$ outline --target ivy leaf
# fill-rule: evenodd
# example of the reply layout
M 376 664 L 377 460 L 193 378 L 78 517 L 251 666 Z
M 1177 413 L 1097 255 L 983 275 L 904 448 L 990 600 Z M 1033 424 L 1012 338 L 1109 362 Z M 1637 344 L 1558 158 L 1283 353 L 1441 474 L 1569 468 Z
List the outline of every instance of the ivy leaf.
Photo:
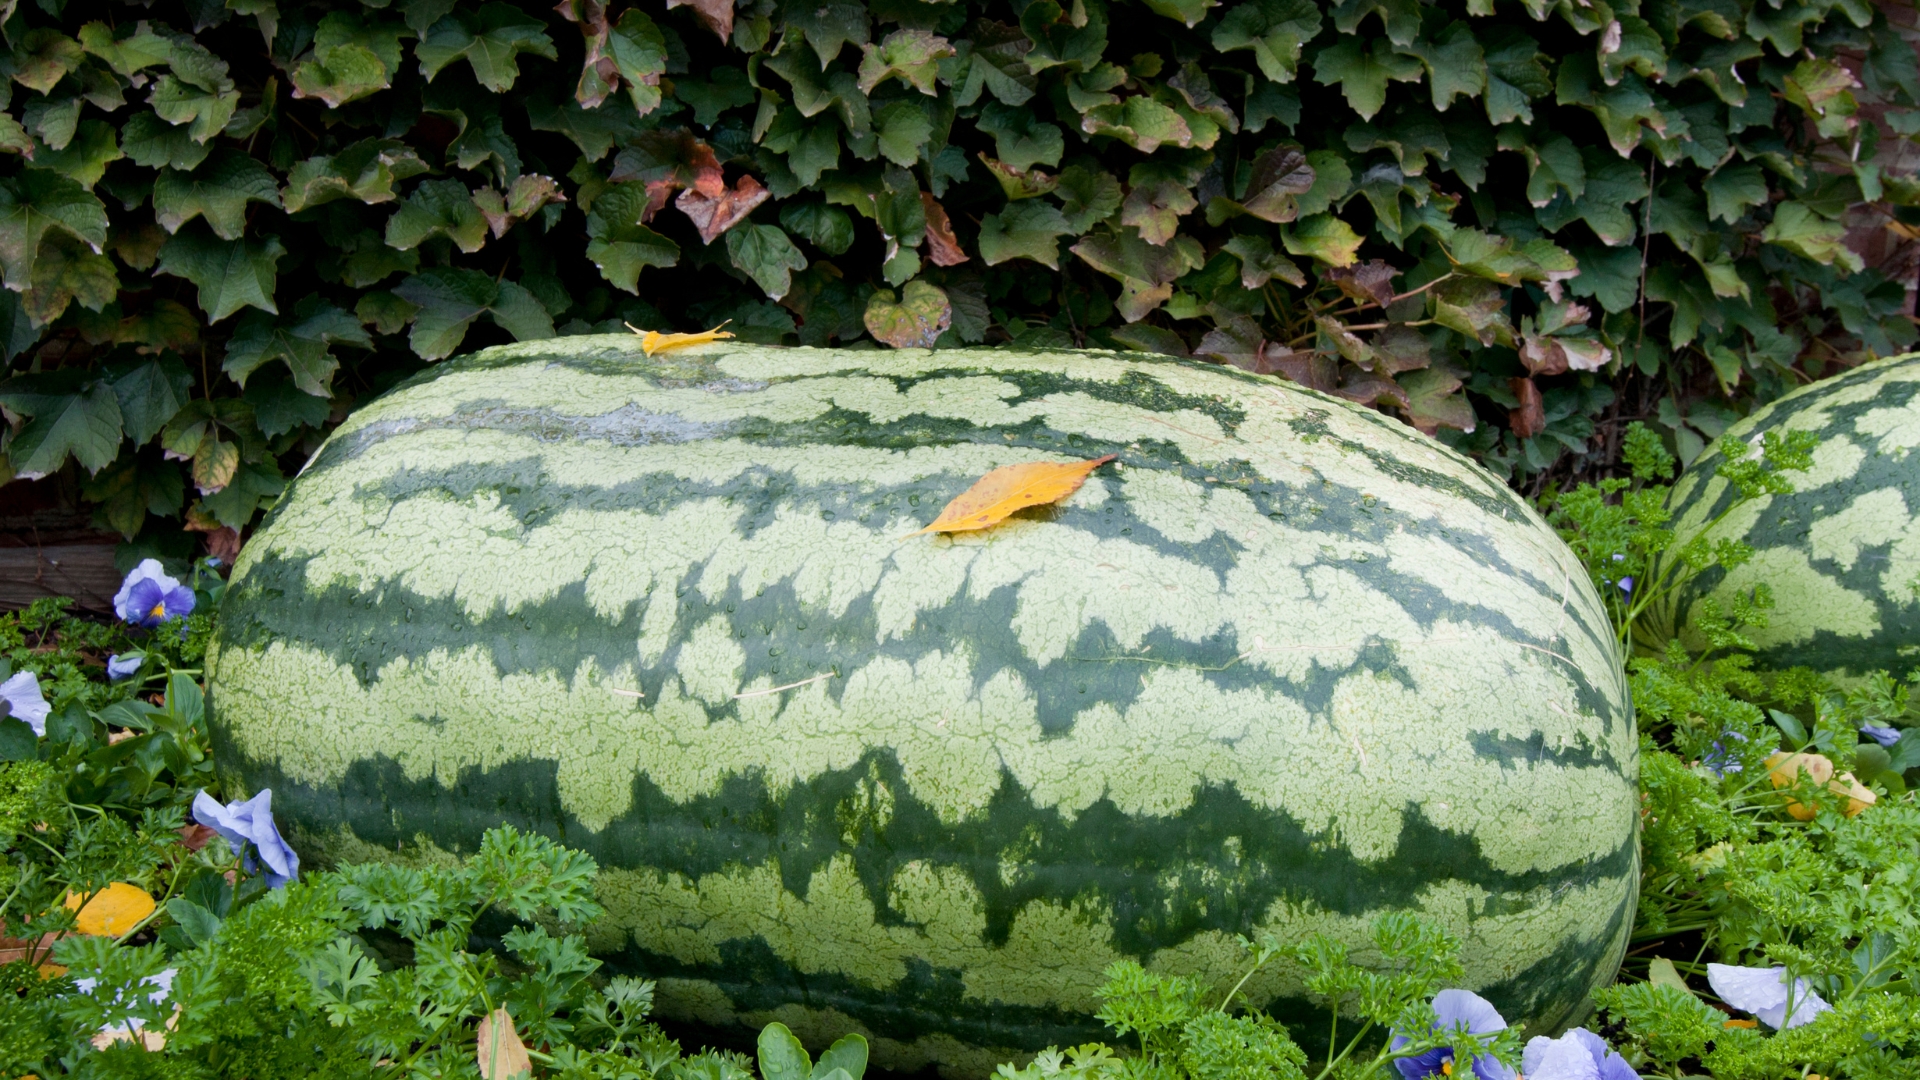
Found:
M 206 159 L 212 148 L 209 144 L 195 141 L 189 128 L 170 125 L 150 110 L 134 114 L 121 129 L 121 147 L 127 158 L 146 168 L 171 168 L 191 171 Z
M 408 341 L 416 354 L 427 361 L 443 359 L 457 350 L 471 324 L 484 313 L 519 341 L 545 339 L 555 335 L 551 315 L 527 289 L 512 280 L 498 280 L 472 269 L 434 268 L 409 277 L 392 292 L 419 307 Z
M 384 203 L 396 198 L 393 184 L 428 171 L 429 167 L 406 144 L 390 139 L 367 139 L 352 144 L 334 154 L 309 158 L 295 164 L 287 174 L 287 183 L 282 195 L 286 212 L 293 213 L 339 199 L 350 198 L 368 204 Z
M 228 65 L 199 44 L 185 38 L 172 41 L 169 56 L 169 72 L 155 80 L 148 99 L 158 117 L 176 126 L 185 125 L 191 138 L 203 144 L 223 131 L 238 105 L 239 93 L 227 75 Z
M 1396 46 L 1405 47 L 1410 45 L 1418 38 L 1422 20 L 1421 4 L 1416 0 L 1342 0 L 1331 13 L 1337 30 L 1344 35 L 1363 36 L 1356 33 L 1367 16 L 1377 14 L 1388 39 Z
M 1439 367 L 1430 367 L 1401 376 L 1397 381 L 1407 400 L 1403 410 L 1409 421 L 1419 430 L 1432 436 L 1442 425 L 1466 432 L 1473 432 L 1477 424 L 1473 408 L 1461 392 L 1462 382 L 1452 371 Z
M 1479 341 L 1483 345 L 1499 344 L 1511 347 L 1515 344 L 1513 329 L 1506 315 L 1506 302 L 1499 285 L 1492 281 L 1475 277 L 1452 277 L 1435 286 L 1428 294 L 1431 299 L 1431 317 L 1441 325 Z
M 902 100 L 887 103 L 879 108 L 874 117 L 874 130 L 881 152 L 886 159 L 900 166 L 911 166 L 917 162 L 923 149 L 930 141 L 933 129 L 932 120 L 920 103 L 912 100 Z
M 946 292 L 923 280 L 915 279 L 906 283 L 898 298 L 891 290 L 878 290 L 869 298 L 862 321 L 873 337 L 896 348 L 932 348 L 938 337 L 952 325 L 952 307 Z
M 1629 311 L 1638 297 L 1641 259 L 1638 251 L 1630 247 L 1588 247 L 1576 251 L 1578 274 L 1569 281 L 1569 290 L 1576 296 L 1594 298 L 1609 313 Z
M 855 236 L 853 223 L 845 211 L 817 200 L 783 202 L 780 211 L 780 222 L 785 229 L 809 241 L 830 257 L 843 254 L 852 246 Z
M 1763 205 L 1769 198 L 1767 186 L 1759 166 L 1751 162 L 1735 162 L 1725 166 L 1707 176 L 1701 183 L 1701 189 L 1705 195 L 1709 217 L 1731 224 L 1739 219 L 1748 207 Z
M 865 5 L 847 0 L 804 0 L 790 5 L 784 13 L 787 27 L 800 32 L 818 56 L 820 69 L 825 69 L 847 44 L 865 45 L 869 40 L 869 14 Z
M 770 299 L 781 300 L 791 288 L 791 274 L 806 269 L 808 261 L 783 230 L 776 226 L 747 224 L 728 232 L 726 246 L 730 262 L 737 268 L 748 274 Z
M 889 34 L 879 45 L 863 45 L 863 57 L 858 70 L 858 86 L 862 93 L 871 94 L 879 84 L 889 78 L 898 78 L 928 96 L 936 94 L 935 83 L 940 59 L 955 56 L 955 50 L 946 38 L 924 30 L 902 29 Z
M 1037 85 L 1037 78 L 1024 59 L 1032 48 L 1032 41 L 1018 28 L 983 18 L 975 24 L 965 82 L 954 96 L 955 104 L 971 107 L 984 89 L 1002 103 L 1013 107 L 1023 105 L 1033 98 Z
M 63 149 L 35 148 L 28 144 L 33 167 L 46 169 L 75 180 L 90 191 L 104 175 L 108 164 L 124 157 L 112 126 L 102 121 L 89 119 L 79 124 L 73 137 Z
M 1165 244 L 1177 231 L 1179 218 L 1195 208 L 1197 201 L 1188 186 L 1199 178 L 1176 166 L 1170 169 L 1163 163 L 1150 161 L 1133 167 L 1129 176 L 1129 191 L 1121 206 L 1121 224 L 1135 227 L 1144 239 L 1153 244 Z
M 1578 199 L 1571 198 L 1564 192 L 1556 194 L 1550 203 L 1536 212 L 1537 221 L 1551 232 L 1557 232 L 1575 220 L 1584 220 L 1602 242 L 1614 246 L 1631 243 L 1637 235 L 1636 221 L 1626 207 L 1648 196 L 1646 178 L 1634 164 L 1601 148 L 1589 146 L 1582 149 L 1586 178 L 1585 190 Z
M 1775 207 L 1773 220 L 1760 234 L 1762 241 L 1780 246 L 1824 265 L 1838 265 L 1851 272 L 1859 272 L 1863 267 L 1862 258 L 1845 244 L 1846 229 L 1842 223 L 1823 217 L 1800 201 L 1785 201 Z
M 278 496 L 285 487 L 285 479 L 274 460 L 268 459 L 256 462 L 237 462 L 234 469 L 217 492 L 205 495 L 198 505 L 212 515 L 219 524 L 237 530 L 245 528 L 263 504 Z
M 1552 134 L 1537 142 L 1530 142 L 1528 129 L 1518 125 L 1510 125 L 1499 133 L 1499 149 L 1520 152 L 1529 164 L 1529 179 L 1526 190 L 1528 201 L 1536 208 L 1544 207 L 1552 202 L 1557 192 L 1565 192 L 1569 199 L 1577 200 L 1584 194 L 1586 183 L 1585 161 L 1570 139 L 1558 134 Z
M 1596 62 L 1590 54 L 1577 53 L 1562 60 L 1556 77 L 1556 103 L 1587 108 L 1599 121 L 1615 151 L 1622 157 L 1628 155 L 1639 145 L 1643 125 L 1663 133 L 1667 124 L 1667 117 L 1656 105 L 1643 80 L 1632 74 L 1623 75 L 1618 85 L 1608 87 L 1600 84 Z
M 168 63 L 172 54 L 172 44 L 167 38 L 149 29 L 146 23 L 123 24 L 116 29 L 110 29 L 105 23 L 95 21 L 83 25 L 78 34 L 79 44 L 85 52 L 101 59 L 118 75 L 130 77 L 145 69 Z
M 1599 70 L 1602 78 L 1608 85 L 1617 85 L 1625 73 L 1631 71 L 1647 78 L 1662 79 L 1667 72 L 1668 57 L 1659 35 L 1647 21 L 1634 15 L 1623 15 L 1613 21 L 1602 31 L 1598 57 Z
M 367 23 L 360 15 L 338 11 L 322 16 L 314 32 L 312 53 L 288 71 L 295 98 L 318 97 L 332 109 L 388 88 L 401 63 L 400 38 L 409 34 L 399 23 Z
M 1418 81 L 1423 71 L 1421 60 L 1395 52 L 1385 39 L 1376 38 L 1370 51 L 1364 50 L 1359 38 L 1348 37 L 1319 52 L 1314 61 L 1315 81 L 1322 85 L 1339 86 L 1350 107 L 1364 119 L 1371 120 L 1384 105 L 1388 81 Z
M 750 83 L 745 72 L 738 68 L 722 67 L 712 71 L 709 80 L 687 77 L 673 79 L 673 90 L 675 98 L 693 107 L 695 123 L 703 127 L 712 125 L 726 109 L 754 104 L 758 99 L 757 91 Z
M 1242 234 L 1234 237 L 1222 248 L 1241 262 L 1240 279 L 1243 287 L 1249 290 L 1261 290 L 1270 280 L 1277 279 L 1299 287 L 1306 286 L 1305 276 L 1292 261 L 1274 251 L 1271 241 L 1267 237 L 1255 234 Z
M 155 179 L 152 198 L 155 220 L 170 233 L 176 233 L 183 224 L 202 215 L 215 233 L 223 239 L 236 240 L 245 232 L 247 203 L 258 201 L 277 208 L 281 205 L 278 186 L 269 170 L 257 160 L 237 150 L 221 148 L 192 173 L 163 169 Z
M 1191 270 L 1198 269 L 1205 263 L 1204 250 L 1192 237 L 1178 236 L 1164 246 L 1150 245 L 1132 229 L 1105 231 L 1087 236 L 1070 250 L 1096 270 L 1120 282 L 1123 291 L 1116 305 L 1126 322 L 1138 322 L 1172 296 L 1172 281 Z
M 354 315 L 365 326 L 372 326 L 378 334 L 394 334 L 405 328 L 420 310 L 419 306 L 397 296 L 388 290 L 364 293 L 356 303 Z
M 1490 122 L 1499 126 L 1516 120 L 1528 125 L 1533 123 L 1532 100 L 1552 94 L 1555 84 L 1543 61 L 1543 55 L 1536 41 L 1517 27 L 1496 24 L 1480 33 L 1487 66 L 1486 112 Z
M 733 36 L 734 0 L 667 0 L 666 6 L 669 10 L 682 6 L 692 6 L 702 20 L 724 43 Z
M 127 436 L 136 447 L 144 445 L 191 399 L 192 377 L 177 356 L 163 355 L 140 360 L 117 372 L 109 371 L 108 378 L 118 400 Z
M 721 187 L 719 195 L 710 195 L 699 186 L 689 187 L 680 194 L 675 204 L 695 225 L 704 243 L 709 244 L 717 237 L 746 219 L 753 210 L 769 198 L 769 193 L 751 176 L 742 176 L 731 190 Z
M 997 159 L 1011 170 L 1024 171 L 1038 165 L 1057 166 L 1064 151 L 1064 134 L 1057 125 L 1040 121 L 1030 108 L 1009 106 L 996 101 L 986 104 L 977 122 L 980 130 L 995 137 Z
M 487 232 L 486 221 L 468 189 L 458 180 L 425 180 L 404 199 L 386 224 L 385 241 L 390 246 L 404 252 L 435 236 L 447 236 L 464 252 L 475 252 L 484 245 Z
M 372 348 L 371 339 L 355 316 L 315 296 L 301 301 L 290 319 L 281 320 L 256 310 L 242 316 L 229 343 L 222 370 L 244 388 L 249 376 L 264 364 L 274 360 L 283 360 L 295 384 L 305 393 L 323 398 L 331 397 L 331 380 L 339 365 L 330 348 L 341 343 L 364 349 Z
M 979 158 L 986 166 L 990 174 L 999 184 L 1006 197 L 1011 201 L 1031 198 L 1054 191 L 1060 182 L 1058 177 L 1035 170 L 1022 171 L 988 156 L 983 152 Z M 1116 182 L 1115 193 L 1115 204 L 1117 208 L 1119 194 Z
M 519 74 L 518 57 L 523 52 L 554 60 L 558 54 L 542 25 L 511 5 L 494 2 L 466 11 L 457 10 L 435 23 L 414 47 L 423 75 L 431 82 L 447 65 L 461 59 L 467 60 L 478 83 L 497 94 L 510 90 Z
M 561 133 L 572 140 L 589 162 L 599 162 L 615 145 L 622 145 L 643 131 L 640 120 L 630 109 L 585 109 L 569 95 L 557 104 L 537 97 L 527 100 L 526 105 L 529 126 L 535 130 Z
M 807 124 L 795 110 L 783 109 L 762 144 L 766 149 L 787 155 L 786 163 L 801 184 L 810 187 L 818 183 L 821 173 L 837 167 L 841 149 L 838 129 L 831 123 Z
M 1308 157 L 1297 144 L 1283 143 L 1254 158 L 1248 178 L 1246 202 L 1241 203 L 1217 197 L 1208 206 L 1209 223 L 1218 224 L 1228 216 L 1245 213 L 1273 223 L 1286 223 L 1294 220 L 1299 214 L 1298 197 L 1314 189 L 1317 177 Z
M 1075 164 L 1062 171 L 1058 179 L 1056 195 L 1062 202 L 1064 217 L 1070 231 L 1076 235 L 1083 234 L 1096 224 L 1109 218 L 1119 209 L 1123 199 L 1122 187 L 1118 180 L 1108 172 Z
M 84 53 L 81 44 L 52 28 L 41 27 L 27 30 L 12 51 L 12 79 L 44 95 L 84 61 Z
M 310 394 L 295 385 L 290 376 L 275 368 L 269 368 L 251 378 L 244 392 L 244 400 L 253 407 L 256 423 L 262 434 L 270 439 L 286 432 L 305 427 L 316 428 L 323 426 L 331 411 L 330 400 Z
M 6 287 L 19 292 L 31 287 L 33 270 L 42 239 L 50 229 L 61 230 L 100 252 L 106 241 L 107 212 L 99 199 L 74 180 L 42 170 L 30 169 L 10 179 L 0 180 L 0 271 Z
M 34 393 L 15 379 L 0 384 L 0 403 L 12 411 L 32 417 L 7 443 L 6 452 L 16 478 L 36 481 L 57 471 L 70 455 L 90 473 L 97 473 L 117 457 L 122 433 L 122 416 L 115 391 L 103 380 L 69 393 Z
M 618 288 L 637 295 L 637 276 L 646 266 L 669 267 L 677 264 L 681 250 L 672 241 L 642 224 L 650 199 L 644 187 L 637 184 L 623 184 L 615 186 L 594 199 L 587 225 L 589 240 L 586 253 L 609 282 Z
M 1065 216 L 1052 206 L 1037 202 L 1023 201 L 1011 203 L 998 213 L 986 215 L 981 222 L 978 244 L 983 261 L 990 266 L 1021 258 L 1027 258 L 1058 271 L 1058 237 L 1075 233 Z
M 1190 28 L 1197 25 L 1211 8 L 1218 6 L 1219 0 L 1145 0 L 1147 7 L 1156 13 L 1181 22 Z
M 1325 213 L 1301 219 L 1282 230 L 1283 243 L 1287 251 L 1293 255 L 1313 258 L 1330 266 L 1345 267 L 1354 264 L 1362 239 L 1348 224 L 1330 214 Z
M 1104 0 L 1073 0 L 1070 11 L 1051 0 L 1035 0 L 1020 11 L 1020 26 L 1034 46 L 1025 57 L 1028 68 L 1036 73 L 1054 66 L 1064 66 L 1070 71 L 1089 71 L 1100 64 L 1107 45 L 1107 15 Z
M 252 236 L 232 241 L 219 240 L 203 223 L 181 228 L 161 249 L 156 272 L 182 277 L 198 286 L 198 302 L 210 322 L 218 322 L 247 306 L 278 314 L 273 298 L 277 274 L 277 261 L 287 252 L 277 236 Z
M 1132 96 L 1117 104 L 1101 105 L 1089 109 L 1083 114 L 1082 129 L 1087 135 L 1112 135 L 1144 153 L 1152 153 L 1165 142 L 1184 147 L 1195 145 L 1193 130 L 1179 113 L 1148 96 Z M 1035 0 L 1042 4 L 1048 0 Z
M 74 300 L 91 311 L 100 311 L 116 298 L 120 285 L 112 260 L 64 231 L 52 231 L 43 238 L 31 274 L 31 287 L 22 294 L 20 301 L 34 326 L 42 326 L 58 318 Z
M 1831 60 L 1823 57 L 1801 61 L 1785 78 L 1782 87 L 1786 100 L 1798 107 L 1812 121 L 1821 136 L 1828 139 L 1842 139 L 1857 126 L 1857 102 L 1852 91 L 1862 86 L 1850 71 Z
M 476 192 L 473 200 L 487 222 L 490 231 L 496 239 L 501 237 L 516 223 L 524 220 L 550 203 L 564 203 L 566 199 L 557 182 L 550 177 L 534 174 L 517 177 L 504 194 L 489 188 Z
M 1486 91 L 1489 66 L 1481 45 L 1466 22 L 1454 21 L 1429 39 L 1417 39 L 1404 50 L 1418 58 L 1426 68 L 1434 109 L 1445 112 L 1456 96 L 1478 97 Z

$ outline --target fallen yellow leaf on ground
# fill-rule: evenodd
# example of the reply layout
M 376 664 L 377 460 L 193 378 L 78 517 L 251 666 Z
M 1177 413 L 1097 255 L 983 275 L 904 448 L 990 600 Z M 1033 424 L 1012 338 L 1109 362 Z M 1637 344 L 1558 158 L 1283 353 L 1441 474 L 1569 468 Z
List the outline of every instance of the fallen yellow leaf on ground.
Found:
M 984 475 L 967 490 L 948 503 L 933 523 L 900 539 L 932 532 L 952 532 L 984 529 L 1000 522 L 1019 509 L 1060 501 L 1075 492 L 1095 468 L 1114 459 L 1115 455 L 1106 455 L 1097 459 L 1079 462 L 1033 462 L 1002 466 Z
M 77 910 L 77 931 L 82 934 L 117 937 L 126 933 L 155 910 L 156 905 L 152 897 L 136 886 L 122 882 L 115 882 L 86 900 L 83 907 L 81 895 L 68 893 L 63 905 L 70 910 Z
M 709 331 L 691 334 L 681 333 L 661 333 L 657 331 L 643 331 L 629 323 L 627 327 L 642 338 L 641 344 L 644 354 L 650 357 L 664 351 L 733 338 L 732 334 L 721 329 L 727 324 L 723 323 Z
M 1767 759 L 1772 786 L 1777 789 L 1792 786 L 1803 770 L 1817 783 L 1824 783 L 1832 792 L 1849 798 L 1845 812 L 1848 817 L 1855 816 L 1877 801 L 1877 796 L 1850 773 L 1843 773 L 1835 780 L 1833 762 L 1823 755 L 1804 753 L 1788 754 L 1780 751 Z M 1816 814 L 1815 808 L 1790 799 L 1787 808 L 1791 816 L 1802 821 L 1811 820 Z
M 515 1031 L 512 1019 L 505 1008 L 497 1008 L 479 1022 L 477 1033 L 477 1055 L 481 1076 L 487 1080 L 511 1080 L 515 1077 L 528 1076 L 531 1072 L 531 1060 L 526 1047 Z

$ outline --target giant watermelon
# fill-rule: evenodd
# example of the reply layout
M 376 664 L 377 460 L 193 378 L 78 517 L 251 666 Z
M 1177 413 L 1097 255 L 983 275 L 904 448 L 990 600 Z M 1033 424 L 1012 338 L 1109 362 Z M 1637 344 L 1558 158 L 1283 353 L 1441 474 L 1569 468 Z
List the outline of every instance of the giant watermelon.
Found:
M 1762 669 L 1808 666 L 1847 686 L 1875 669 L 1903 675 L 1920 663 L 1920 456 L 1920 353 L 1869 363 L 1791 393 L 1730 428 L 1684 471 L 1670 498 L 1677 544 L 1685 544 L 1728 509 L 1734 494 L 1714 473 L 1729 451 L 1748 455 L 1764 433 L 1809 430 L 1821 437 L 1809 472 L 1787 474 L 1797 491 L 1752 501 L 1712 528 L 1710 539 L 1737 539 L 1757 549 L 1751 561 L 1730 571 L 1706 571 L 1651 614 L 1649 625 L 1655 641 L 1677 633 L 1690 647 L 1703 647 L 1691 625 L 1699 599 L 1712 596 L 1725 614 L 1733 597 L 1765 582 L 1776 601 L 1766 628 L 1752 632 Z
M 294 483 L 240 559 L 209 662 L 222 766 L 245 787 L 264 788 L 312 856 L 433 860 L 472 850 L 484 829 L 506 821 L 589 851 L 604 867 L 593 947 L 615 965 L 659 979 L 659 1013 L 724 1028 L 782 1020 L 811 1040 L 862 1030 L 882 1065 L 979 1075 L 1010 1055 L 1098 1035 L 1092 993 L 1117 958 L 1218 984 L 1240 969 L 1237 933 L 1329 931 L 1358 942 L 1376 913 L 1405 908 L 1445 924 L 1465 941 L 1466 983 L 1536 1030 L 1561 1024 L 1616 967 L 1631 923 L 1636 886 L 1636 738 L 1608 620 L 1574 557 L 1518 496 L 1458 455 L 1386 417 L 1270 379 L 1204 365 L 1111 353 L 781 350 L 720 343 L 645 359 L 631 337 L 580 337 L 495 349 L 439 367 L 354 414 Z M 1118 455 L 1067 502 L 980 533 L 906 538 L 982 474 L 1005 463 Z M 1278 970 L 1252 988 L 1284 1015 L 1305 1007 L 1292 974 Z

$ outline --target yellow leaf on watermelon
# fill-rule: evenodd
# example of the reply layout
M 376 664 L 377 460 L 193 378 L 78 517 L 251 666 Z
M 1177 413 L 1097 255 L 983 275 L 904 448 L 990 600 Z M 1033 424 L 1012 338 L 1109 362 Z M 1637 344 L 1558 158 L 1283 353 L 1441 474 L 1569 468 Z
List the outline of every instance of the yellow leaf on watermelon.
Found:
M 478 1026 L 476 1048 L 480 1073 L 485 1080 L 508 1080 L 531 1075 L 531 1060 L 527 1049 L 515 1030 L 511 1016 L 505 1008 L 498 1008 L 481 1020 Z
M 143 890 L 129 883 L 115 882 L 85 900 L 84 906 L 80 895 L 68 892 L 63 905 L 70 910 L 77 910 L 77 929 L 80 934 L 120 937 L 150 915 L 157 907 L 153 898 Z
M 657 331 L 643 331 L 628 323 L 628 328 L 641 337 L 643 352 L 649 357 L 668 350 L 709 343 L 722 339 L 731 339 L 734 335 L 721 329 L 727 324 L 723 322 L 720 326 L 708 331 L 693 334 L 677 333 L 661 333 Z
M 1063 463 L 1053 462 L 1032 462 L 1003 466 L 987 473 L 966 491 L 949 502 L 934 522 L 902 539 L 930 532 L 952 532 L 984 529 L 1000 522 L 1016 511 L 1033 506 L 1058 502 L 1077 490 L 1095 468 L 1115 458 L 1114 454 L 1089 461 Z

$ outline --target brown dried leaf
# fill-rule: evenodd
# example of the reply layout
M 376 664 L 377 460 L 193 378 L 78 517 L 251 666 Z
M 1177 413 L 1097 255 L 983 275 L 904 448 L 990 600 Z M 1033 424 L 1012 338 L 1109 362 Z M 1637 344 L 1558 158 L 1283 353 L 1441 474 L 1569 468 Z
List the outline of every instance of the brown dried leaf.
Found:
M 1407 396 L 1400 386 L 1392 380 L 1357 368 L 1348 368 L 1336 392 L 1339 396 L 1363 405 L 1372 406 L 1386 400 L 1404 408 L 1407 403 Z
M 1546 423 L 1543 399 L 1537 386 L 1531 378 L 1514 378 L 1509 380 L 1511 390 L 1519 402 L 1518 406 L 1511 410 L 1509 415 L 1510 425 L 1515 434 L 1522 438 L 1531 438 L 1543 432 Z
M 769 198 L 769 192 L 751 176 L 742 176 L 731 191 L 722 188 L 718 195 L 710 195 L 699 187 L 687 188 L 676 200 L 675 205 L 692 220 L 704 242 L 709 243 L 748 216 L 752 210 Z
M 1392 376 L 1403 372 L 1427 368 L 1432 361 L 1429 341 L 1417 330 L 1402 324 L 1395 324 L 1376 334 L 1369 344 L 1375 355 L 1373 369 L 1376 373 Z
M 1059 502 L 1077 490 L 1092 471 L 1116 456 L 1110 454 L 1090 461 L 1072 462 L 1031 462 L 1004 466 L 990 471 L 944 508 L 934 522 L 902 539 L 930 532 L 953 532 L 985 529 L 1004 520 L 1018 510 L 1033 506 Z
M 666 7 L 670 9 L 682 6 L 692 6 L 704 22 L 725 42 L 731 37 L 734 15 L 734 0 L 667 0 Z
M 1336 285 L 1342 293 L 1360 303 L 1384 308 L 1391 302 L 1394 295 L 1392 280 L 1398 273 L 1397 269 L 1378 258 L 1354 266 L 1330 268 L 1324 276 Z
M 1295 197 L 1311 189 L 1315 181 L 1315 174 L 1301 147 L 1291 144 L 1283 144 L 1255 158 L 1243 206 L 1247 213 L 1273 223 L 1290 223 L 1299 215 Z
M 1330 393 L 1338 387 L 1337 361 L 1316 351 L 1297 351 L 1279 344 L 1269 342 L 1263 344 L 1249 370 L 1265 374 L 1277 374 L 1309 388 Z
M 512 1019 L 506 1008 L 498 1008 L 480 1020 L 477 1032 L 476 1053 L 481 1075 L 486 1080 L 508 1080 L 531 1075 L 531 1060 L 526 1047 L 515 1031 Z
M 958 265 L 969 260 L 952 229 L 950 218 L 942 206 L 929 192 L 921 191 L 920 196 L 926 221 L 926 242 L 929 259 L 936 265 L 946 267 Z

